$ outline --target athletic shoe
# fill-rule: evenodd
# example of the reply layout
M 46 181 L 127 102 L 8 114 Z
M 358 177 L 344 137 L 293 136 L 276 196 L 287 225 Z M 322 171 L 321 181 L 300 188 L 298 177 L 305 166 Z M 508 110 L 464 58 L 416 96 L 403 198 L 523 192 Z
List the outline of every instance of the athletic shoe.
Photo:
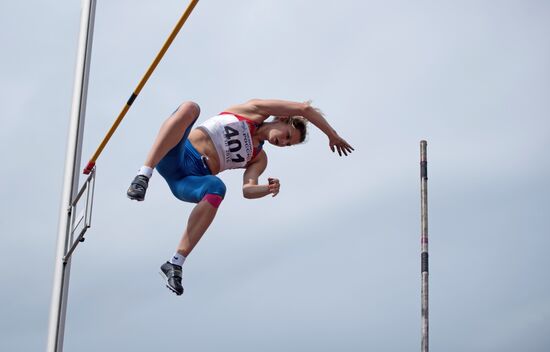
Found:
M 140 201 L 144 201 L 145 195 L 148 185 L 149 178 L 143 175 L 137 175 L 131 183 L 130 187 L 127 191 L 127 195 L 129 199 Z
M 161 274 L 167 281 L 167 287 L 179 296 L 185 291 L 181 283 L 182 279 L 182 267 L 178 265 L 173 264 L 169 262 L 165 262 L 160 268 L 161 270 Z

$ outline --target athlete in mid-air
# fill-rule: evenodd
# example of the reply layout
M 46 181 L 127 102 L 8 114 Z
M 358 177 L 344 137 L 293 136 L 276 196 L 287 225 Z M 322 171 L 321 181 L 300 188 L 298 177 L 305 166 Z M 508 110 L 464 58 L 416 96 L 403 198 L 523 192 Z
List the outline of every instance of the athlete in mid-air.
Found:
M 280 190 L 280 181 L 276 178 L 269 178 L 267 183 L 259 183 L 260 176 L 266 168 L 268 161 L 267 155 L 263 147 L 265 141 L 279 147 L 286 147 L 301 143 L 305 140 L 308 120 L 328 136 L 330 150 L 346 156 L 354 150 L 329 124 L 320 111 L 307 102 L 254 99 L 245 103 L 229 107 L 217 116 L 208 119 L 193 129 L 200 112 L 199 106 L 193 102 L 185 102 L 163 123 L 144 163 L 128 189 L 127 194 L 130 199 L 143 201 L 148 184 L 155 168 L 165 179 L 174 195 L 182 201 L 197 203 L 189 217 L 187 225 L 174 255 L 160 268 L 167 281 L 167 287 L 178 295 L 183 294 L 182 277 L 182 265 L 213 220 L 226 192 L 225 184 L 215 175 L 228 169 L 244 168 L 243 183 L 243 196 L 248 199 L 260 198 L 268 195 L 276 196 Z M 265 121 L 273 115 L 273 120 Z

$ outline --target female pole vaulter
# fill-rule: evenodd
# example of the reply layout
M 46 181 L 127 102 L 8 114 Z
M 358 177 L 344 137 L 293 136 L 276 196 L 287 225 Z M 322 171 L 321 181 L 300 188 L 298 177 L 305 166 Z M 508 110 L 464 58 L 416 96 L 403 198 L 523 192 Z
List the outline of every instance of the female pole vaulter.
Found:
M 129 187 L 127 195 L 131 200 L 143 201 L 151 177 L 155 168 L 166 181 L 175 197 L 183 201 L 197 204 L 191 212 L 187 224 L 175 253 L 169 260 L 161 266 L 161 272 L 167 281 L 167 287 L 178 295 L 183 294 L 182 277 L 182 267 L 186 259 L 211 224 L 226 193 L 226 186 L 216 175 L 224 170 L 240 168 L 244 169 L 242 195 L 248 199 L 260 198 L 268 195 L 276 196 L 280 190 L 280 181 L 276 178 L 269 178 L 267 183 L 260 184 L 259 179 L 268 164 L 268 158 L 263 146 L 266 141 L 277 147 L 288 147 L 305 141 L 308 121 L 321 130 L 328 138 L 330 149 L 346 156 L 354 150 L 330 125 L 319 110 L 315 108 L 309 103 L 275 100 L 252 99 L 245 103 L 229 107 L 217 116 L 208 119 L 196 128 L 192 129 L 201 111 L 197 103 L 185 102 L 163 123 L 143 165 Z M 265 121 L 271 116 L 275 117 L 270 121 Z

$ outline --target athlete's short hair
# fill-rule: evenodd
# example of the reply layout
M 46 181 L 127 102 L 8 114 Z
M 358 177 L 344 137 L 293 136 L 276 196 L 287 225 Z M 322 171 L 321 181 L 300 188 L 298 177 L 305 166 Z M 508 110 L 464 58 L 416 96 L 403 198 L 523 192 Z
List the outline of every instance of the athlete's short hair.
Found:
M 303 143 L 305 141 L 307 133 L 307 128 L 308 120 L 305 118 L 301 116 L 290 116 L 286 121 L 287 123 L 296 129 L 300 132 L 300 138 L 299 143 Z

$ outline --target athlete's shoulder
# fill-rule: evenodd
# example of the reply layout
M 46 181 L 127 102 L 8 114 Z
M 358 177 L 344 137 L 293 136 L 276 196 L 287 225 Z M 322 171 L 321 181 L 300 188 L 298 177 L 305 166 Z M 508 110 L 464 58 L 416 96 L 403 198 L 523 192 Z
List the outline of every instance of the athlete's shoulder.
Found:
M 268 159 L 267 154 L 264 149 L 256 149 L 255 147 L 255 151 L 257 151 L 257 152 L 251 160 L 250 160 L 249 164 L 255 162 L 267 162 Z
M 265 119 L 269 118 L 269 114 L 267 114 L 260 108 L 261 104 L 259 103 L 263 100 L 259 99 L 251 99 L 244 103 L 228 107 L 228 108 L 224 111 L 240 115 L 259 124 L 263 123 Z
M 248 162 L 244 168 L 248 169 L 250 167 L 258 167 L 263 169 L 267 166 L 268 162 L 268 160 L 267 153 L 262 149 Z

